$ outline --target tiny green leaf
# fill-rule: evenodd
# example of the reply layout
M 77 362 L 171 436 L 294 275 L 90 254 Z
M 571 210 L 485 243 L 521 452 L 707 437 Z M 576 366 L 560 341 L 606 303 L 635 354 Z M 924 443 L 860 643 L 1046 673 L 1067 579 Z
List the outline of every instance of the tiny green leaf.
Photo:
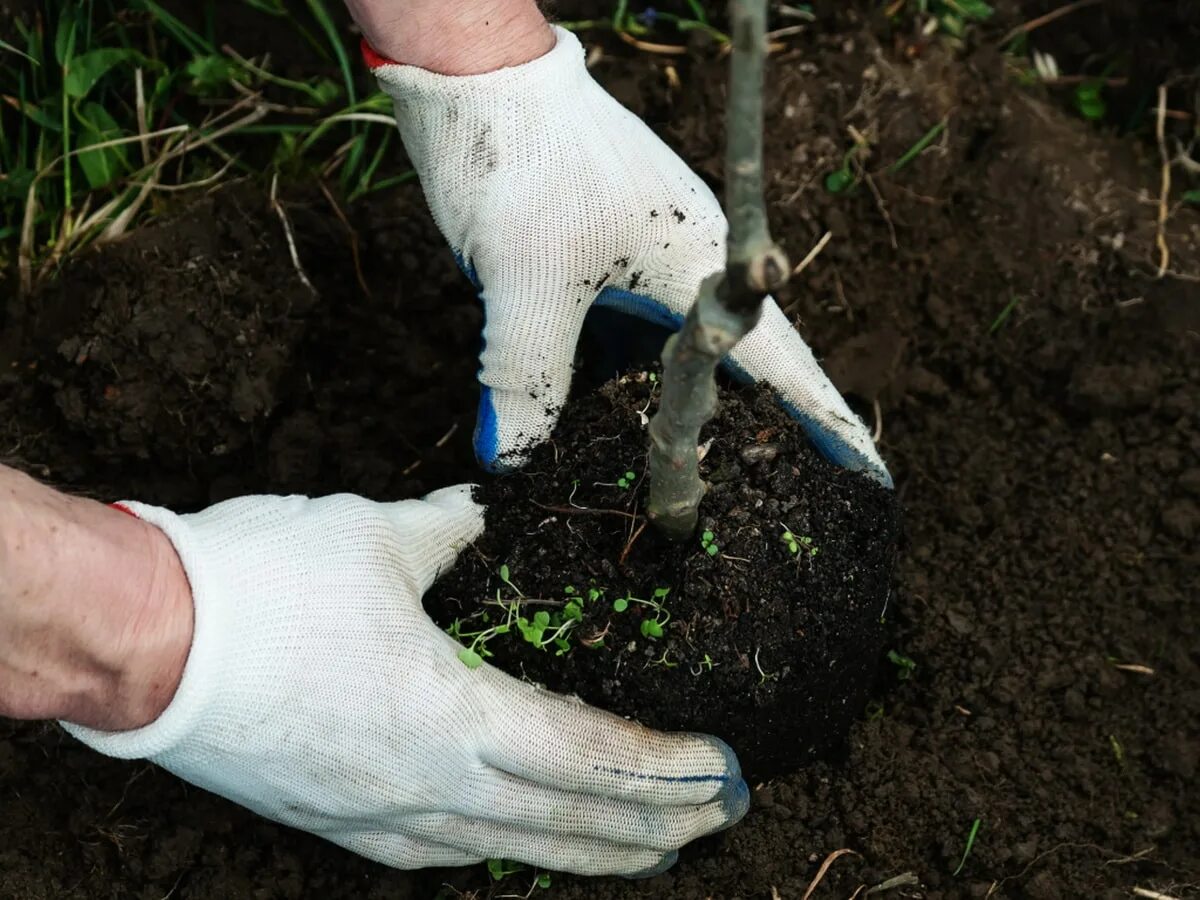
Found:
M 713 532 L 705 530 L 702 534 L 702 542 L 707 543 L 713 541 L 715 536 Z
M 719 551 L 719 547 L 715 543 L 711 543 L 706 546 L 706 551 L 709 556 L 715 556 Z
M 547 889 L 551 886 L 552 880 L 550 873 L 541 873 L 537 879 L 537 884 L 539 888 Z
M 842 193 L 852 187 L 856 179 L 852 172 L 845 168 L 829 173 L 826 177 L 824 181 L 825 188 L 829 193 L 836 194 Z
M 534 616 L 534 623 L 543 628 L 547 627 L 550 623 L 550 614 L 544 610 L 540 610 Z
M 617 598 L 612 604 L 614 612 L 620 613 L 626 611 L 628 607 L 628 602 L 626 598 Z
M 71 59 L 67 63 L 67 72 L 63 84 L 63 90 L 69 96 L 76 99 L 85 97 L 99 80 L 113 67 L 123 62 L 138 60 L 142 55 L 132 49 L 116 47 L 97 48 Z
M 982 0 L 954 0 L 953 6 L 966 18 L 977 20 L 985 20 L 993 15 L 994 9 L 987 3 Z
M 670 592 L 670 588 L 660 587 L 654 590 L 653 597 L 656 599 L 661 599 L 666 597 Z
M 642 621 L 641 628 L 642 635 L 648 638 L 657 638 L 663 636 L 663 631 L 662 627 L 656 620 L 650 619 L 646 619 Z
M 499 570 L 499 576 L 502 581 L 508 582 L 510 579 L 510 572 L 509 568 L 506 564 L 502 564 Z
M 471 669 L 477 669 L 482 665 L 483 661 L 482 657 L 474 650 L 469 648 L 463 648 L 458 651 L 458 659 Z
M 575 593 L 577 591 L 573 585 L 566 585 L 564 588 L 564 593 L 570 595 Z

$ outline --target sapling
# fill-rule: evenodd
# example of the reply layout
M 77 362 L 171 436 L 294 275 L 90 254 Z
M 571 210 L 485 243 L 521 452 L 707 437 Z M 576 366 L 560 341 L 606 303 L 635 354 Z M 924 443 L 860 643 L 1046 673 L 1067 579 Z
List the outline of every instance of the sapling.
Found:
M 717 399 L 714 373 L 718 364 L 759 321 L 764 297 L 787 282 L 790 263 L 769 234 L 763 195 L 762 134 L 763 109 L 762 92 L 766 39 L 766 0 L 731 0 L 729 7 L 732 43 L 731 70 L 726 143 L 726 205 L 729 222 L 726 269 L 704 280 L 679 332 L 668 339 L 663 352 L 662 398 L 650 425 L 650 497 L 646 514 L 668 538 L 683 541 L 694 533 L 698 519 L 698 506 L 706 488 L 699 475 L 698 447 L 700 430 L 714 416 Z

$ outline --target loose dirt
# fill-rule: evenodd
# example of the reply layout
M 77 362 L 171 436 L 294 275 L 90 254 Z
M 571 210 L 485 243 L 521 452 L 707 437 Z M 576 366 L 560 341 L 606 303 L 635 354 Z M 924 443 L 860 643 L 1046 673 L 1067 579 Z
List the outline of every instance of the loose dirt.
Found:
M 1200 316 L 1195 282 L 1157 273 L 1157 148 L 1108 135 L 1068 115 L 1058 97 L 1016 87 L 1005 75 L 1002 57 L 982 44 L 955 58 L 929 45 L 911 59 L 877 20 L 841 6 L 772 62 L 767 165 L 773 229 L 796 257 L 831 230 L 832 243 L 780 300 L 870 423 L 878 422 L 906 516 L 886 646 L 916 662 L 909 679 L 891 664 L 852 731 L 847 755 L 754 786 L 752 811 L 738 828 L 692 847 L 674 871 L 644 883 L 555 877 L 555 897 L 801 898 L 827 855 L 843 847 L 812 897 L 843 897 L 909 872 L 915 882 L 872 897 L 1129 897 L 1134 885 L 1188 897 L 1200 882 L 1197 774 L 1200 763 L 1200 662 L 1196 609 L 1200 515 Z M 243 491 L 354 491 L 387 500 L 478 477 L 470 455 L 480 314 L 414 187 L 353 209 L 370 297 L 358 290 L 345 232 L 321 199 L 295 193 L 288 207 L 317 296 L 310 296 L 293 273 L 278 222 L 261 193 L 239 185 L 77 262 L 43 295 L 7 308 L 0 348 L 1 458 L 67 489 L 194 508 Z M 486 887 L 483 871 L 397 873 L 263 820 L 143 764 L 106 760 L 77 745 L 51 724 L 0 723 L 0 896 L 23 898 L 426 898 L 447 882 L 463 892 Z M 719 187 L 724 63 L 706 48 L 680 59 L 651 57 L 607 39 L 594 74 Z M 1178 206 L 1165 229 L 1173 273 L 1200 274 L 1200 213 Z M 834 197 L 821 186 L 851 145 L 847 124 L 871 138 L 870 184 Z M 895 173 L 886 169 L 941 120 L 948 127 L 922 156 Z M 973 821 L 979 835 L 956 876 Z M 1024 18 L 1006 6 L 996 28 Z

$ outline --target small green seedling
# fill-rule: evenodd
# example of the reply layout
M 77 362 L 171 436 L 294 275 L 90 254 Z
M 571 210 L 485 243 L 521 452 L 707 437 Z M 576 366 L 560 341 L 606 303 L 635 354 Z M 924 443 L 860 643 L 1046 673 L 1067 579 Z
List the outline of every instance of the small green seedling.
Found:
M 652 639 L 661 638 L 664 634 L 665 625 L 669 622 L 672 614 L 663 606 L 662 602 L 669 593 L 670 588 L 660 587 L 655 589 L 651 600 L 646 600 L 635 597 L 630 593 L 613 601 L 612 607 L 614 612 L 621 613 L 627 611 L 631 603 L 647 607 L 654 613 L 653 618 L 646 618 L 642 620 L 640 628 L 641 633 L 644 637 Z
M 525 598 L 523 592 L 512 582 L 510 577 L 511 573 L 507 564 L 503 564 L 499 569 L 499 577 L 502 582 L 507 585 L 519 596 Z
M 1124 747 L 1115 735 L 1109 734 L 1109 741 L 1114 757 L 1117 762 L 1119 767 L 1124 768 L 1126 759 Z
M 840 168 L 828 173 L 824 180 L 824 186 L 827 192 L 834 194 L 840 194 L 848 192 L 858 184 L 858 177 L 854 169 L 854 164 L 858 154 L 867 148 L 865 144 L 855 143 L 846 153 L 843 157 Z
M 714 556 L 718 554 L 720 550 L 719 544 L 716 542 L 714 532 L 707 530 L 701 534 L 701 545 L 704 551 L 710 556 Z
M 494 655 L 487 647 L 489 641 L 510 631 L 516 614 L 516 603 L 506 605 L 500 604 L 506 611 L 505 622 L 476 631 L 468 631 L 464 629 L 462 620 L 456 619 L 447 630 L 448 635 L 460 642 L 471 641 L 468 645 L 461 648 L 457 654 L 460 661 L 470 669 L 476 669 L 481 666 L 485 658 Z M 498 591 L 496 600 L 500 602 Z M 485 622 L 487 618 L 486 612 L 484 618 Z
M 947 121 L 943 120 L 933 126 L 895 162 L 887 170 L 889 174 L 896 174 L 924 151 L 947 127 Z
M 524 871 L 525 867 L 523 864 L 513 861 L 497 858 L 489 858 L 486 863 L 489 874 L 494 881 L 500 881 L 509 876 Z
M 873 721 L 884 718 L 885 713 L 885 708 L 882 702 L 875 700 L 871 700 L 866 706 L 864 712 L 867 721 Z
M 1093 122 L 1102 121 L 1107 113 L 1107 105 L 1102 95 L 1103 82 L 1100 78 L 1083 82 L 1076 89 L 1074 95 L 1074 101 L 1077 111 L 1086 119 Z
M 1009 302 L 993 321 L 988 330 L 989 335 L 996 333 L 1004 324 L 1018 305 L 1020 298 L 1014 294 Z
M 810 558 L 819 555 L 819 548 L 814 546 L 812 537 L 807 535 L 797 536 L 784 526 L 784 530 L 780 538 L 793 556 L 799 556 L 803 550 Z
M 971 852 L 979 831 L 981 823 L 981 818 L 976 818 L 973 822 L 967 840 L 963 855 L 958 866 L 953 873 L 953 877 L 957 877 L 964 867 L 967 860 Z
M 631 471 L 626 471 L 623 476 L 617 479 L 617 485 L 623 489 L 628 488 L 636 483 L 637 477 L 635 472 Z
M 898 670 L 897 677 L 901 680 L 907 680 L 911 678 L 917 666 L 914 660 L 894 650 L 889 650 L 887 657 L 890 662 L 897 666 Z
M 677 667 L 678 663 L 669 660 L 670 648 L 665 648 L 660 658 L 647 664 L 647 667 L 660 666 L 669 669 Z
M 697 664 L 691 667 L 690 671 L 692 675 L 697 677 L 705 672 L 712 672 L 714 663 L 709 653 L 705 653 L 703 659 Z

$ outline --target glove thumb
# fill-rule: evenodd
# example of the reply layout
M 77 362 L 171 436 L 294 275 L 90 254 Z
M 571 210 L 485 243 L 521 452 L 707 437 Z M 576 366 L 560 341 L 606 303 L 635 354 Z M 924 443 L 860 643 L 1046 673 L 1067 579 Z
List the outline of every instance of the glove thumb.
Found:
M 387 505 L 387 510 L 404 547 L 408 571 L 420 595 L 428 590 L 441 574 L 453 565 L 459 553 L 482 533 L 484 526 L 484 507 L 473 500 L 474 485 L 464 484 L 438 490 L 419 500 L 407 500 Z

